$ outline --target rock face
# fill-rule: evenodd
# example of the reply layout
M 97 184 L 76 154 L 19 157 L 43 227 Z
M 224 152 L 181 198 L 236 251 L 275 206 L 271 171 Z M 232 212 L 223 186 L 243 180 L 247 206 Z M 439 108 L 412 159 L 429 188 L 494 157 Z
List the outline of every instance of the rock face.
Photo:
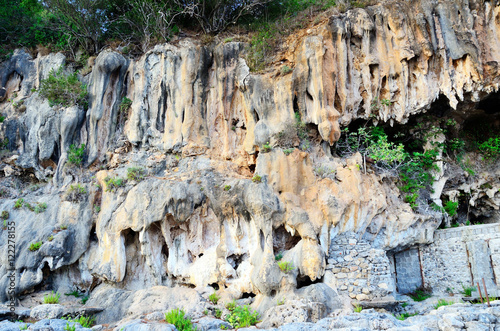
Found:
M 285 296 L 295 303 L 271 309 L 278 316 L 305 323 L 318 320 L 342 306 L 339 295 L 358 300 L 391 299 L 397 290 L 391 258 L 405 247 L 433 242 L 434 231 L 442 221 L 429 214 L 417 214 L 402 200 L 396 182 L 368 169 L 359 153 L 342 159 L 333 154 L 330 147 L 340 138 L 340 127 L 359 119 L 372 119 L 379 122 L 404 123 L 413 115 L 427 111 L 437 99 L 447 98 L 451 107 L 463 111 L 466 103 L 476 102 L 498 89 L 500 51 L 498 18 L 500 8 L 487 1 L 418 1 L 388 3 L 350 10 L 289 39 L 283 58 L 294 67 L 292 74 L 281 74 L 277 68 L 262 74 L 251 73 L 244 59 L 245 44 L 232 42 L 207 47 L 187 38 L 174 45 L 159 45 L 135 60 L 113 51 L 99 53 L 90 74 L 80 79 L 88 84 L 89 107 L 54 108 L 35 91 L 50 71 L 66 63 L 62 53 L 33 58 L 21 49 L 0 66 L 0 78 L 6 94 L 0 110 L 7 118 L 0 126 L 0 137 L 8 150 L 3 156 L 0 210 L 7 211 L 16 224 L 15 292 L 18 296 L 39 286 L 50 286 L 62 292 L 77 288 L 91 294 L 90 303 L 107 309 L 99 317 L 103 323 L 175 307 L 153 298 L 153 292 L 171 295 L 170 288 L 177 286 L 218 288 L 225 300 L 254 297 L 254 307 L 264 312 Z M 8 301 L 8 256 L 0 255 L 0 302 Z M 82 168 L 71 167 L 67 162 L 70 144 L 87 145 Z M 206 302 L 206 296 L 183 288 L 172 300 L 180 307 L 185 302 Z M 30 203 L 47 203 L 47 210 L 36 214 L 26 207 L 14 208 L 20 197 Z M 299 121 L 306 130 L 308 139 L 283 141 Z M 47 185 L 22 192 L 18 188 L 19 178 L 35 181 L 48 181 Z M 63 201 L 77 183 L 84 189 L 77 200 Z M 490 191 L 487 199 L 489 208 L 500 205 L 498 192 Z M 0 236 L 0 247 L 7 252 L 8 238 L 6 230 Z M 279 253 L 290 268 L 281 270 L 274 257 Z M 142 167 L 146 178 L 131 176 L 132 167 Z M 40 250 L 30 251 L 29 244 L 42 241 Z M 330 176 L 317 176 L 320 167 L 326 167 Z M 122 107 L 124 96 L 132 100 L 130 108 Z M 476 186 L 475 202 L 484 197 Z M 135 320 L 125 327 L 135 329 L 140 320 Z M 267 322 L 269 327 L 279 326 L 272 317 Z

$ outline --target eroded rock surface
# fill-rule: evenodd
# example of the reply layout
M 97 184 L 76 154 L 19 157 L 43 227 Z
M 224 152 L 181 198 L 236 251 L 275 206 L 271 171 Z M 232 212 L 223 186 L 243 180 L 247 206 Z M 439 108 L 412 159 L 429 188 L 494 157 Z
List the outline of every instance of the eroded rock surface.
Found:
M 417 213 L 404 201 L 394 180 L 366 167 L 366 162 L 358 153 L 346 158 L 337 157 L 330 148 L 341 136 L 340 126 L 361 119 L 404 124 L 410 116 L 427 111 L 437 99 L 447 98 L 451 107 L 465 113 L 464 104 L 477 102 L 498 89 L 500 51 L 498 18 L 500 8 L 493 2 L 423 1 L 389 2 L 336 15 L 286 41 L 289 49 L 281 55 L 294 69 L 292 74 L 279 74 L 279 67 L 259 74 L 251 73 L 244 59 L 246 45 L 236 42 L 206 46 L 190 39 L 158 46 L 135 60 L 113 51 L 103 51 L 96 59 L 90 74 L 80 79 L 88 84 L 89 107 L 52 107 L 35 91 L 49 72 L 67 62 L 62 53 L 34 58 L 21 49 L 0 66 L 1 87 L 6 87 L 0 111 L 7 118 L 0 126 L 0 139 L 8 139 L 1 166 L 3 191 L 0 206 L 16 223 L 16 295 L 24 295 L 38 286 L 49 286 L 61 292 L 77 290 L 91 295 L 89 303 L 106 309 L 99 316 L 99 322 L 133 319 L 126 327 L 133 330 L 145 314 L 201 303 L 192 313 L 201 315 L 209 294 L 182 287 L 217 288 L 224 301 L 252 298 L 253 306 L 261 312 L 270 311 L 265 327 L 277 327 L 284 321 L 318 322 L 317 328 L 332 326 L 322 318 L 342 307 L 344 298 L 359 300 L 392 299 L 397 290 L 389 256 L 413 245 L 431 243 L 441 220 L 431 214 Z M 439 191 L 451 197 L 462 191 L 471 191 L 471 203 L 495 215 L 500 200 L 496 181 L 483 174 L 479 182 L 446 187 L 447 173 L 442 165 Z M 359 317 L 365 327 L 410 327 L 389 317 Z M 7 255 L 0 255 L 0 301 L 6 301 L 9 278 Z M 87 146 L 81 168 L 67 163 L 71 144 Z M 306 128 L 308 141 L 282 141 L 298 121 Z M 18 198 L 32 204 L 47 203 L 47 211 L 36 213 L 25 206 L 14 208 Z M 48 183 L 29 190 L 20 190 L 19 178 Z M 142 167 L 144 178 L 126 178 L 131 167 Z M 69 200 L 68 193 L 78 183 L 85 193 Z M 7 252 L 7 230 L 0 235 L 0 246 Z M 289 270 L 280 270 L 276 256 L 289 263 Z M 348 317 L 337 325 L 348 328 L 356 321 Z M 317 176 L 319 166 L 327 167 L 329 176 Z M 124 96 L 133 101 L 129 109 L 121 107 Z M 30 244 L 41 241 L 39 250 L 28 250 Z M 291 302 L 280 307 L 275 302 L 284 298 Z

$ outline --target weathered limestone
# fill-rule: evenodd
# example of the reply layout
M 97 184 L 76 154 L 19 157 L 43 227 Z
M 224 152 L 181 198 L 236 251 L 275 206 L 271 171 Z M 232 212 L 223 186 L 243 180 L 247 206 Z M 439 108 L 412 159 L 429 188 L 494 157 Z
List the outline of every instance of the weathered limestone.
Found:
M 294 69 L 292 74 L 280 75 L 278 66 L 260 74 L 252 73 L 244 61 L 245 44 L 233 42 L 203 47 L 196 40 L 184 39 L 177 44 L 158 45 L 137 59 L 128 59 L 113 50 L 100 53 L 90 75 L 81 79 L 89 84 L 89 108 L 54 109 L 32 89 L 67 60 L 61 53 L 33 59 L 22 50 L 0 66 L 1 87 L 6 87 L 0 111 L 8 117 L 0 126 L 0 139 L 7 138 L 9 153 L 0 169 L 5 178 L 34 174 L 39 180 L 54 175 L 54 180 L 38 192 L 21 192 L 10 182 L 0 205 L 17 223 L 16 261 L 17 295 L 23 294 L 46 281 L 49 270 L 57 281 L 53 286 L 64 290 L 72 280 L 92 295 L 89 302 L 107 308 L 100 316 L 101 322 L 133 318 L 129 328 L 134 328 L 156 302 L 156 312 L 179 306 L 182 300 L 206 304 L 206 298 L 193 291 L 171 290 L 174 286 L 218 287 L 221 295 L 228 300 L 254 296 L 253 307 L 263 312 L 268 309 L 285 318 L 317 321 L 341 306 L 341 297 L 358 300 L 391 299 L 398 289 L 403 292 L 419 285 L 418 279 L 398 288 L 392 273 L 404 263 L 415 265 L 416 255 L 401 260 L 401 249 L 437 242 L 421 249 L 424 278 L 421 285 L 431 284 L 438 290 L 468 279 L 466 265 L 471 264 L 472 281 L 485 277 L 491 287 L 500 266 L 495 238 L 487 244 L 482 238 L 444 241 L 433 235 L 441 220 L 415 213 L 403 200 L 395 182 L 366 169 L 359 153 L 347 159 L 336 158 L 329 147 L 339 139 L 341 126 L 358 119 L 404 123 L 412 115 L 426 111 L 438 97 L 447 97 L 454 108 L 462 101 L 477 101 L 498 88 L 499 47 L 497 18 L 500 9 L 489 2 L 427 1 L 392 2 L 348 11 L 289 38 L 283 57 Z M 470 193 L 470 204 L 489 210 L 499 210 L 498 169 L 491 175 L 481 175 L 477 184 L 464 183 L 449 191 L 444 180 L 436 188 L 436 200 L 442 193 L 455 197 L 462 191 Z M 310 131 L 308 146 L 286 152 L 277 146 L 263 147 L 295 123 L 296 112 Z M 83 170 L 65 165 L 70 144 L 87 144 Z M 144 181 L 130 181 L 115 189 L 109 188 L 109 177 L 125 179 L 131 166 L 140 166 L 147 172 Z M 77 182 L 83 183 L 87 195 L 80 202 L 61 201 L 68 187 Z M 14 202 L 21 197 L 30 202 L 47 202 L 48 210 L 37 215 L 25 208 L 14 209 Z M 7 301 L 7 256 L 0 256 L 0 301 Z M 361 322 L 370 327 L 407 327 L 389 318 L 381 319 L 377 316 Z M 281 270 L 274 256 L 279 255 L 293 267 L 287 272 Z M 119 114 L 122 97 L 133 100 L 129 111 Z M 314 173 L 319 164 L 332 170 L 325 179 Z M 285 296 L 295 303 L 276 308 L 275 302 Z M 442 270 L 454 270 L 447 281 L 438 284 Z M 30 242 L 44 241 L 39 251 L 28 251 Z M 266 323 L 277 327 L 282 321 L 273 314 Z M 405 275 L 415 279 L 419 269 L 410 269 Z M 0 247 L 6 251 L 6 235 L 0 235 Z M 491 270 L 484 262 L 491 255 Z M 314 296 L 311 302 L 300 301 Z

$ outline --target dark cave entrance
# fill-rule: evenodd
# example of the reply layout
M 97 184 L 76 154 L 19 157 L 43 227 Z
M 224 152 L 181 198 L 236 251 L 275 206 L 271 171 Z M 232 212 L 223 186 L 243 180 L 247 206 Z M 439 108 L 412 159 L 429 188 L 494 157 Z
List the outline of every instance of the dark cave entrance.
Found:
M 273 251 L 275 256 L 286 251 L 290 250 L 295 247 L 302 238 L 298 234 L 296 231 L 294 235 L 292 235 L 286 230 L 284 224 L 273 230 Z

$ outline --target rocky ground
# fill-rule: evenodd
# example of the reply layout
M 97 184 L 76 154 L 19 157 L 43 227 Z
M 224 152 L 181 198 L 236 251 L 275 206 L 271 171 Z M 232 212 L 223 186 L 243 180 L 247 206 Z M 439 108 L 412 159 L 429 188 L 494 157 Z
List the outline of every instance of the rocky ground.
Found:
M 497 330 L 500 326 L 500 301 L 491 301 L 491 308 L 484 304 L 456 303 L 434 309 L 436 298 L 432 298 L 421 304 L 420 308 L 426 307 L 426 313 L 408 317 L 404 319 L 395 317 L 401 315 L 385 312 L 379 312 L 374 309 L 365 309 L 358 313 L 352 312 L 334 312 L 328 317 L 321 319 L 314 323 L 303 321 L 307 318 L 300 309 L 291 309 L 285 306 L 276 317 L 281 319 L 279 328 L 264 328 L 262 322 L 256 326 L 244 328 L 238 330 L 279 330 L 302 331 L 313 330 L 317 331 L 330 330 L 441 330 Z M 68 329 L 67 325 L 75 325 L 76 330 L 89 330 L 89 328 L 83 328 L 79 324 L 56 318 L 62 310 L 59 305 L 45 305 L 34 308 L 31 312 L 26 311 L 22 314 L 30 314 L 32 322 L 12 322 L 6 321 L 0 322 L 0 331 L 16 331 L 26 326 L 27 330 L 50 331 L 63 331 Z M 94 330 L 137 331 L 173 331 L 178 329 L 173 325 L 165 323 L 163 312 L 156 312 L 119 322 L 114 325 L 97 325 L 90 328 Z M 223 320 L 212 317 L 192 318 L 193 325 L 200 331 L 232 329 L 231 325 Z M 33 316 L 40 317 L 45 313 L 47 318 L 34 322 Z M 286 323 L 292 319 L 296 322 Z

